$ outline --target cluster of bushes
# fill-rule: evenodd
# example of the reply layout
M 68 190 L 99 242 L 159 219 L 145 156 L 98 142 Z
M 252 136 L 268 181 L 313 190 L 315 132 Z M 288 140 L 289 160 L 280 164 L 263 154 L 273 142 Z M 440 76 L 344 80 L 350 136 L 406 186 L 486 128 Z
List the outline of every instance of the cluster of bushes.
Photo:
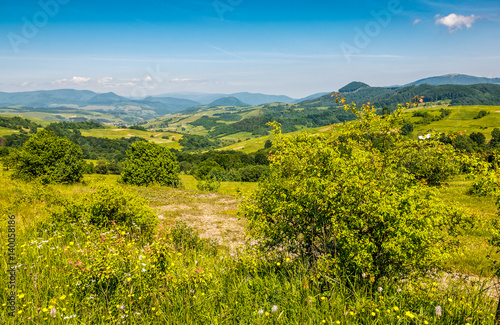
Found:
M 231 142 L 218 139 L 211 139 L 205 136 L 197 135 L 184 134 L 182 138 L 179 140 L 179 144 L 183 147 L 182 151 L 193 151 L 208 150 L 218 148 L 231 143 Z
M 138 125 L 132 125 L 127 128 L 132 129 L 143 131 L 147 131 L 145 127 Z
M 42 126 L 29 120 L 28 119 L 17 116 L 11 117 L 0 116 L 0 126 L 3 127 L 11 129 L 18 130 L 26 129 L 35 130 L 39 127 L 41 127 Z M 35 132 L 29 132 L 32 133 L 37 133 Z
M 110 162 L 104 160 L 100 160 L 95 164 L 97 165 L 91 164 L 93 169 L 85 171 L 88 173 L 105 174 L 120 175 L 122 171 L 122 163 Z
M 224 151 L 210 151 L 202 153 L 189 153 L 173 150 L 176 155 L 180 167 L 180 171 L 194 176 L 199 180 L 205 181 L 211 179 L 218 181 L 238 181 L 251 182 L 258 181 L 267 171 L 269 162 L 267 158 L 269 149 L 263 149 L 256 152 L 249 154 L 232 150 Z
M 440 108 L 440 114 L 436 116 L 426 111 L 415 111 L 412 116 L 415 117 L 422 117 L 422 119 L 418 121 L 415 122 L 415 124 L 421 124 L 426 125 L 424 124 L 429 124 L 432 122 L 439 121 L 451 114 L 452 111 L 449 109 Z
M 474 132 L 468 135 L 462 132 L 456 132 L 444 134 L 441 134 L 438 140 L 443 143 L 450 144 L 456 149 L 470 153 L 478 152 L 485 153 L 491 153 L 499 148 L 500 148 L 500 128 L 494 128 L 491 133 L 491 138 L 489 142 L 486 142 L 486 138 L 484 134 L 480 132 Z
M 60 129 L 82 129 L 86 130 L 93 129 L 100 129 L 105 128 L 105 126 L 99 123 L 89 120 L 91 121 L 71 122 L 54 122 L 49 124 L 47 128 L 51 130 Z

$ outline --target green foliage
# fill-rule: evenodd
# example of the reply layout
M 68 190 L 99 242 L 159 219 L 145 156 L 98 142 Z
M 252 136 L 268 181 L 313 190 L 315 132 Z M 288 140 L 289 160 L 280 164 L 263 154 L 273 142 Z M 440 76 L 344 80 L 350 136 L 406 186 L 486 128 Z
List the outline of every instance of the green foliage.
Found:
M 342 93 L 353 92 L 358 90 L 362 88 L 367 88 L 371 87 L 369 85 L 362 82 L 354 81 L 339 89 L 339 92 Z
M 151 142 L 134 142 L 127 152 L 127 159 L 123 164 L 122 176 L 121 180 L 125 183 L 137 185 L 148 185 L 155 183 L 162 185 L 176 186 L 180 183 L 179 174 L 179 167 L 174 155 L 167 149 Z
M 77 129 L 82 129 L 86 130 L 93 129 L 101 129 L 105 126 L 101 124 L 93 121 L 84 121 L 82 122 L 54 122 L 49 124 L 46 129 L 72 129 L 70 130 Z
M 208 150 L 218 148 L 228 144 L 229 142 L 218 139 L 210 139 L 206 136 L 196 135 L 184 134 L 182 138 L 179 141 L 179 145 L 183 146 L 182 151 L 187 151 Z
M 78 199 L 63 200 L 58 207 L 55 207 L 51 212 L 50 221 L 56 225 L 56 229 L 73 228 L 70 226 L 75 226 L 80 229 L 90 230 L 94 228 L 100 231 L 117 227 L 121 230 L 142 241 L 146 242 L 151 239 L 156 227 L 158 223 L 158 218 L 149 207 L 149 205 L 147 201 L 123 190 L 122 187 L 100 184 L 94 190 Z
M 197 184 L 197 188 L 202 191 L 216 192 L 220 189 L 221 181 L 214 177 L 208 177 L 205 179 L 199 180 Z
M 408 135 L 413 132 L 413 128 L 414 130 L 413 124 L 409 123 L 407 123 L 402 126 L 400 130 L 401 135 L 405 136 Z
M 455 106 L 462 105 L 497 105 L 500 101 L 500 85 L 494 84 L 454 85 L 442 85 L 434 86 L 426 84 L 415 86 L 410 86 L 389 88 L 381 87 L 362 87 L 354 91 L 342 94 L 348 103 L 353 102 L 370 102 L 376 107 L 381 107 L 397 108 L 398 103 L 409 102 L 415 95 L 424 96 L 424 102 L 435 102 L 449 100 L 451 104 Z M 335 99 L 328 95 L 319 98 L 302 102 L 301 104 L 311 107 L 326 107 L 331 105 L 335 105 Z
M 230 122 L 234 122 L 238 121 L 242 119 L 242 116 L 236 113 L 216 113 L 212 115 L 218 117 L 219 120 L 224 121 Z
M 486 142 L 486 138 L 484 134 L 479 132 L 474 132 L 469 135 L 470 139 L 475 142 L 477 146 L 482 147 L 484 146 Z
M 489 113 L 483 110 L 482 110 L 478 112 L 477 116 L 474 117 L 474 119 L 479 119 L 487 115 Z
M 216 122 L 218 121 L 218 119 L 204 115 L 195 121 L 190 123 L 191 125 L 196 126 L 202 126 L 206 129 L 209 130 L 220 123 Z
M 175 249 L 181 251 L 185 251 L 194 250 L 206 253 L 210 256 L 211 255 L 217 255 L 217 242 L 214 240 L 201 239 L 197 231 L 192 228 L 185 223 L 181 221 L 182 222 L 176 222 L 170 230 L 170 236 L 174 245 Z
M 18 130 L 25 129 L 29 128 L 30 130 L 35 129 L 42 126 L 29 120 L 25 118 L 23 118 L 19 116 L 10 117 L 0 116 L 0 126 L 3 127 L 10 129 Z
M 440 186 L 451 177 L 460 173 L 460 162 L 459 157 L 452 146 L 435 141 L 413 141 L 409 140 L 404 145 L 399 148 L 400 164 L 418 180 L 425 180 L 427 184 L 434 186 Z
M 248 234 L 258 241 L 261 249 L 270 250 L 277 254 L 297 254 L 314 262 L 320 259 L 329 261 L 331 274 L 359 277 L 363 272 L 376 280 L 386 277 L 407 277 L 415 273 L 424 273 L 439 266 L 456 243 L 454 236 L 466 219 L 463 213 L 441 201 L 433 190 L 420 182 L 416 182 L 413 174 L 401 166 L 401 146 L 407 143 L 393 130 L 401 110 L 390 116 L 382 117 L 375 114 L 375 109 L 364 105 L 361 111 L 347 105 L 359 117 L 358 121 L 344 127 L 338 132 L 326 136 L 301 134 L 291 137 L 284 137 L 276 125 L 273 145 L 277 150 L 271 158 L 270 175 L 262 182 L 258 191 L 242 204 L 241 215 L 249 220 Z M 374 137 L 384 144 L 380 151 L 373 141 Z
M 24 145 L 22 149 L 13 153 L 14 169 L 13 178 L 19 178 L 26 181 L 38 180 L 44 184 L 51 183 L 72 183 L 81 181 L 85 163 L 82 158 L 82 151 L 77 145 L 66 139 L 58 137 L 53 133 L 45 130 L 43 130 L 30 138 Z
M 148 131 L 145 128 L 145 127 L 138 125 L 132 125 L 128 127 L 130 128 L 128 129 L 133 129 L 143 131 Z

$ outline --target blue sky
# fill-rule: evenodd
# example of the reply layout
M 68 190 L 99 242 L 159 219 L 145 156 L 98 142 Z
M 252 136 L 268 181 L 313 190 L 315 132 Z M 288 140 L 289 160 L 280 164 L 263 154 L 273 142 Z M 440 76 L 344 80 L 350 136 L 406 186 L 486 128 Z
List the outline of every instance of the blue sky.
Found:
M 323 91 L 333 91 L 354 80 L 362 81 L 374 86 L 396 85 L 435 75 L 458 73 L 489 77 L 500 77 L 500 3 L 496 1 L 453 1 L 409 0 L 368 1 L 364 0 L 341 1 L 185 0 L 145 0 L 141 1 L 119 0 L 20 0 L 0 2 L 0 91 L 22 91 L 65 88 L 88 89 L 100 92 L 112 91 L 125 96 L 144 96 L 176 92 L 206 92 L 230 93 L 244 91 L 286 95 L 297 98 Z

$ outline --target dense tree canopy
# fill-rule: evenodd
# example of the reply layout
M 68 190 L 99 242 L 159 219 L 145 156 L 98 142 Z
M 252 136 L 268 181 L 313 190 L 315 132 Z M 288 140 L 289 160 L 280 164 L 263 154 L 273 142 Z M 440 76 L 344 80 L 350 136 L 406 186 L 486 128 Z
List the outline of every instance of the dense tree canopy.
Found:
M 134 142 L 127 151 L 127 159 L 123 164 L 122 176 L 121 180 L 125 183 L 137 185 L 147 185 L 155 183 L 162 185 L 176 186 L 179 182 L 179 166 L 173 153 L 167 149 L 151 142 Z
M 81 180 L 84 168 L 84 163 L 81 149 L 75 144 L 66 139 L 58 137 L 52 132 L 43 130 L 30 138 L 24 145 L 21 150 L 14 152 L 11 159 L 14 170 L 13 177 L 29 181 L 37 179 L 44 183 L 73 183 Z

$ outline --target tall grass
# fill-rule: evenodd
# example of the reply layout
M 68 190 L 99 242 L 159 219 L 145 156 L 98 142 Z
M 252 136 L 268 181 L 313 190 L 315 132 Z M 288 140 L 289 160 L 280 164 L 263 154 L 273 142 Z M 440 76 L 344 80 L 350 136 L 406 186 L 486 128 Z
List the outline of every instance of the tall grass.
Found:
M 0 260 L 1 273 L 0 323 L 5 324 L 459 324 L 493 324 L 495 301 L 485 294 L 485 282 L 475 282 L 457 278 L 431 276 L 413 281 L 406 279 L 388 279 L 376 284 L 369 278 L 350 279 L 340 276 L 332 277 L 327 270 L 311 268 L 307 263 L 292 257 L 279 260 L 256 252 L 250 249 L 231 254 L 227 249 L 208 239 L 200 239 L 196 232 L 182 223 L 161 226 L 151 241 L 145 244 L 120 228 L 104 230 L 78 229 L 58 229 L 51 231 L 40 227 L 42 221 L 49 217 L 51 208 L 62 198 L 78 197 L 90 191 L 92 183 L 105 182 L 119 187 L 114 176 L 94 176 L 86 178 L 86 184 L 44 187 L 10 181 L 6 171 L 0 173 L 0 200 L 2 212 L 0 238 L 6 244 L 7 214 L 15 214 L 17 222 L 17 308 L 15 317 L 10 317 L 6 308 L 8 292 L 6 282 L 7 256 L 2 254 Z M 122 186 L 126 191 L 148 198 L 156 205 L 165 197 L 182 191 L 161 187 L 142 188 L 130 186 Z M 443 311 L 436 315 L 437 305 Z

